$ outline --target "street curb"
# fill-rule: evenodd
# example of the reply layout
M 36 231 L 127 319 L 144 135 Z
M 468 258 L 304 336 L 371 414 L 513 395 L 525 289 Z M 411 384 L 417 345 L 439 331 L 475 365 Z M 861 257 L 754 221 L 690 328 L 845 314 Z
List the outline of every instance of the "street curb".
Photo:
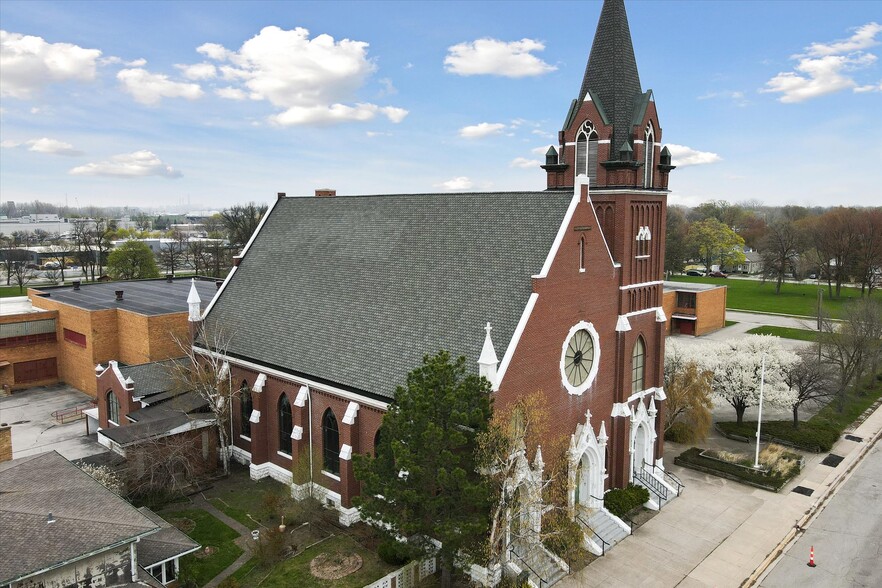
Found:
M 812 505 L 782 540 L 753 572 L 740 584 L 741 588 L 745 588 L 756 585 L 764 579 L 772 570 L 779 557 L 788 551 L 793 542 L 800 536 L 826 506 L 828 501 L 833 497 L 844 482 L 850 478 L 853 471 L 863 460 L 866 455 L 882 437 L 882 429 L 880 429 L 868 440 L 855 459 L 829 486 L 819 500 Z

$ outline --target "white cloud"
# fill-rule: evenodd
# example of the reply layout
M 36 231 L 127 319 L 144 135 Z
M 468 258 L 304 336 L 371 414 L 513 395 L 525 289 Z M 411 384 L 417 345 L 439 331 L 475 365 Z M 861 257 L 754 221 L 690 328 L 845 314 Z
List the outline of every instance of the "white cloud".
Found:
M 481 138 L 489 136 L 502 134 L 506 127 L 506 125 L 501 123 L 491 123 L 483 122 L 478 124 L 462 127 L 458 133 L 460 137 L 470 139 L 477 138 Z
M 27 147 L 29 151 L 38 153 L 68 156 L 76 156 L 83 155 L 83 152 L 76 149 L 71 144 L 58 140 L 44 137 L 39 139 L 34 139 L 22 142 L 10 140 L 6 140 L 0 143 L 0 147 L 6 148 Z
M 116 155 L 109 160 L 84 165 L 73 168 L 68 172 L 72 175 L 93 176 L 104 176 L 126 178 L 157 176 L 169 178 L 178 178 L 182 176 L 181 172 L 163 162 L 152 152 L 148 150 L 140 150 L 132 153 Z
M 236 100 L 244 100 L 248 97 L 245 92 L 239 88 L 228 86 L 224 87 L 215 89 L 215 94 L 222 98 Z
M 378 114 L 385 115 L 392 123 L 399 123 L 409 112 L 405 110 L 393 107 L 380 107 L 376 105 L 359 103 L 354 106 L 341 104 L 306 106 L 294 106 L 281 113 L 270 117 L 270 121 L 283 126 L 300 125 L 309 125 L 320 126 L 353 121 L 366 121 L 371 120 Z
M 666 145 L 670 152 L 672 157 L 672 164 L 679 167 L 684 167 L 694 165 L 701 165 L 714 163 L 722 160 L 721 156 L 712 152 L 699 151 L 686 146 L 674 144 L 668 144 Z
M 351 121 L 366 121 L 381 115 L 396 123 L 401 121 L 409 112 L 400 108 L 355 102 L 357 92 L 376 70 L 376 65 L 367 56 L 368 43 L 346 39 L 338 41 L 326 33 L 310 38 L 307 28 L 284 30 L 276 26 L 267 26 L 246 42 L 236 51 L 229 50 L 219 44 L 207 43 L 197 48 L 198 52 L 222 64 L 218 66 L 222 77 L 253 100 L 265 100 L 282 110 L 269 119 L 278 125 L 323 125 Z M 228 89 L 224 97 L 239 99 L 241 95 Z M 389 94 L 394 86 L 381 80 Z
M 136 101 L 142 104 L 153 106 L 158 104 L 164 98 L 184 98 L 190 100 L 200 98 L 203 94 L 201 87 L 196 83 L 177 82 L 170 80 L 165 74 L 155 74 L 143 69 L 122 69 L 117 74 L 117 79 L 121 82 L 123 90 L 132 95 Z
M 383 78 L 378 80 L 382 87 L 381 96 L 390 95 L 396 95 L 398 92 L 391 79 L 387 78 Z
M 540 129 L 534 129 L 530 132 L 535 135 L 551 139 L 552 139 L 556 138 L 554 134 Z
M 544 156 L 547 152 L 550 146 L 551 145 L 545 145 L 547 146 L 542 146 L 531 149 L 531 152 L 534 154 Z M 553 146 L 556 148 L 557 150 L 557 146 Z
M 518 157 L 510 162 L 510 167 L 525 168 L 536 168 L 542 165 L 542 162 L 538 160 L 533 160 L 522 157 Z
M 882 80 L 877 84 L 873 84 L 856 87 L 854 89 L 855 93 L 876 92 L 882 92 Z
M 108 65 L 121 64 L 127 67 L 142 67 L 147 64 L 147 60 L 143 58 L 136 59 L 131 61 L 126 61 L 119 57 L 115 56 L 110 56 L 105 58 L 101 58 L 98 62 L 102 65 Z
M 179 69 L 184 77 L 190 80 L 206 80 L 215 78 L 217 75 L 217 71 L 214 65 L 208 63 L 188 64 L 176 64 L 175 67 Z
M 545 46 L 542 42 L 526 38 L 519 41 L 506 42 L 486 37 L 470 43 L 462 43 L 449 47 L 444 62 L 446 71 L 463 76 L 480 75 L 493 75 L 516 78 L 541 75 L 558 69 L 537 57 L 531 52 L 544 50 Z
M 473 183 L 467 176 L 461 176 L 433 185 L 436 187 L 442 188 L 449 191 L 458 191 L 470 189 L 473 185 Z
M 383 136 L 392 136 L 392 132 L 370 131 L 366 131 L 366 136 L 370 138 L 378 137 Z
M 63 155 L 68 156 L 78 156 L 84 153 L 76 149 L 71 144 L 61 141 L 44 137 L 39 139 L 32 140 L 27 142 L 29 151 L 47 154 Z
M 22 99 L 30 99 L 52 82 L 77 81 L 87 82 L 95 79 L 96 71 L 96 63 L 101 54 L 101 50 L 84 48 L 68 43 L 48 43 L 41 37 L 23 35 L 0 30 L 0 70 L 3 74 L 0 96 L 6 96 Z
M 808 55 L 813 56 L 820 56 L 835 55 L 863 50 L 879 44 L 874 37 L 882 31 L 882 25 L 875 22 L 870 22 L 855 29 L 855 33 L 848 39 L 834 42 L 829 44 L 817 43 L 812 43 L 806 50 Z
M 779 73 L 768 81 L 759 92 L 780 94 L 779 101 L 783 103 L 796 103 L 829 94 L 849 89 L 855 92 L 875 91 L 875 85 L 860 85 L 854 78 L 855 72 L 868 67 L 877 61 L 876 55 L 863 51 L 878 44 L 876 37 L 882 30 L 882 25 L 872 22 L 856 29 L 854 34 L 848 39 L 829 43 L 813 43 L 806 49 L 806 53 L 792 56 L 797 62 L 793 71 Z
M 719 99 L 730 100 L 737 106 L 742 107 L 746 106 L 750 103 L 746 98 L 744 91 L 722 90 L 724 91 L 710 92 L 698 97 L 698 100 L 702 100 Z

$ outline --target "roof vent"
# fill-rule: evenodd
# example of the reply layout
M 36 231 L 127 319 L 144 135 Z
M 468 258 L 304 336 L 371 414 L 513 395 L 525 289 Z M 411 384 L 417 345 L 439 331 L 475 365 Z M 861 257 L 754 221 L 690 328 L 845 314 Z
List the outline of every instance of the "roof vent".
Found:
M 223 283 L 223 280 L 215 280 L 216 289 L 219 290 L 221 287 Z
M 286 193 L 284 192 L 278 192 L 277 194 L 277 198 L 280 200 L 286 197 Z
M 80 280 L 76 280 L 72 282 L 73 284 L 73 290 L 75 291 L 79 291 L 80 289 L 81 282 Z
M 327 188 L 320 188 L 315 190 L 315 197 L 332 197 L 336 196 L 336 190 Z
M 48 514 L 47 521 L 46 519 L 47 524 L 52 524 L 56 522 L 57 520 L 53 515 L 51 512 Z
M 115 292 L 116 300 L 118 301 L 122 301 L 124 292 L 123 290 L 116 290 Z

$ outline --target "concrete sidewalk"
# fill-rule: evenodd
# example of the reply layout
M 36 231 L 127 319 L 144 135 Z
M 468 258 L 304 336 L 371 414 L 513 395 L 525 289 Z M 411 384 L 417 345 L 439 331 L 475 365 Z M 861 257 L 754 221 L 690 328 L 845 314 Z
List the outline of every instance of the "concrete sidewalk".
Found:
M 683 495 L 666 506 L 663 510 L 605 556 L 557 584 L 562 587 L 605 586 L 653 586 L 714 587 L 739 586 L 755 572 L 758 577 L 797 533 L 795 526 L 807 527 L 813 516 L 825 503 L 882 431 L 882 406 L 850 434 L 863 438 L 862 442 L 841 439 L 830 452 L 845 458 L 836 468 L 820 464 L 826 454 L 808 454 L 804 471 L 777 494 L 673 465 L 673 458 L 687 447 L 671 443 L 666 445 L 665 466 L 686 484 Z M 791 491 L 797 485 L 815 490 L 811 497 Z

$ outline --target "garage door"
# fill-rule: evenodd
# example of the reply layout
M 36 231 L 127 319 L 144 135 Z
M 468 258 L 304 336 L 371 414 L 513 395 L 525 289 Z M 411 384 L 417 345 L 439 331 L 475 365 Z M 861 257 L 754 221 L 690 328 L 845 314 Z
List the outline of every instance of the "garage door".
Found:
M 14 383 L 18 384 L 48 379 L 58 378 L 56 359 L 55 357 L 38 360 L 22 362 L 13 364 L 14 374 Z

